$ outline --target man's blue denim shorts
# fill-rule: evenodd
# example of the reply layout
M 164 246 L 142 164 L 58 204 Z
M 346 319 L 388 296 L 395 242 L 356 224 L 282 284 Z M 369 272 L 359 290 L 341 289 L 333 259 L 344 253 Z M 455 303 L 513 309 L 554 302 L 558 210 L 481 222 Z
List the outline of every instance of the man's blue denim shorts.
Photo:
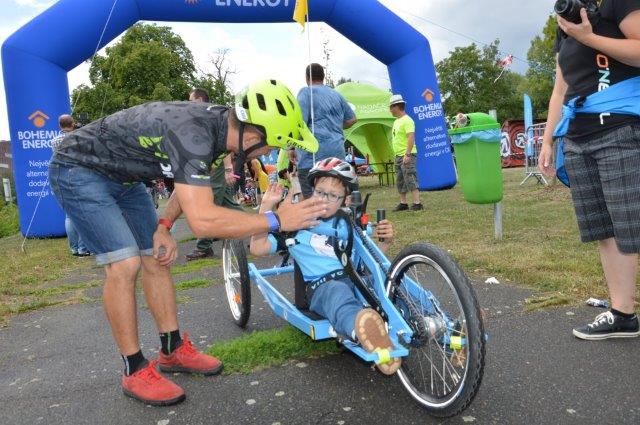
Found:
M 157 226 L 157 215 L 151 199 L 143 183 L 124 184 L 107 178 L 103 175 L 88 168 L 80 166 L 51 163 L 49 169 L 49 180 L 52 191 L 65 212 L 71 219 L 89 251 L 94 254 L 98 265 L 106 265 L 137 256 L 148 256 L 153 254 L 153 235 Z

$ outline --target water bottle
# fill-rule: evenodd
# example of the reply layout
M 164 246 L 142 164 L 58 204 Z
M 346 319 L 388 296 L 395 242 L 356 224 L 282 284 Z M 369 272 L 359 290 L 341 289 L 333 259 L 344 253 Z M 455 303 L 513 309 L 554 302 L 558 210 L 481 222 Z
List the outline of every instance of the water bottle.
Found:
M 268 178 L 269 184 L 273 184 L 278 182 L 278 175 L 277 171 L 274 171 L 268 174 Z

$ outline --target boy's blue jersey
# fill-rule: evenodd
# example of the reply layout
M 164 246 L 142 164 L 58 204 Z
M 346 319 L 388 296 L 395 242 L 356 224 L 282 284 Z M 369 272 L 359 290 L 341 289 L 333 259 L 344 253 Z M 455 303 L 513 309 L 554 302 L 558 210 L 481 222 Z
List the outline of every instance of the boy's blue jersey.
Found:
M 300 268 L 305 281 L 312 281 L 322 277 L 334 271 L 343 269 L 342 265 L 338 259 L 334 251 L 332 238 L 305 230 L 301 230 L 291 237 L 296 240 L 296 244 L 288 248 L 289 252 Z M 274 253 L 283 248 L 284 236 L 280 235 L 269 234 L 268 239 L 271 244 L 271 253 Z

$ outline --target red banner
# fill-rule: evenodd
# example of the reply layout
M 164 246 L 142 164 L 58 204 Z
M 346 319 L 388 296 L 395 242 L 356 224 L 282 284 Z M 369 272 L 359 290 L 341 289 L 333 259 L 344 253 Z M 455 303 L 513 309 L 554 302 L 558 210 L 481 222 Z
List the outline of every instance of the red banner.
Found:
M 526 137 L 523 120 L 508 120 L 503 123 L 501 131 L 501 152 L 502 168 L 519 167 L 524 166 L 524 149 L 526 145 Z M 534 123 L 539 123 L 544 122 L 544 120 L 535 120 Z
M 524 121 L 520 120 L 508 120 L 503 123 L 501 131 L 502 131 L 501 140 L 501 151 L 502 167 L 504 168 L 524 166 L 524 150 L 526 142 L 525 138 Z

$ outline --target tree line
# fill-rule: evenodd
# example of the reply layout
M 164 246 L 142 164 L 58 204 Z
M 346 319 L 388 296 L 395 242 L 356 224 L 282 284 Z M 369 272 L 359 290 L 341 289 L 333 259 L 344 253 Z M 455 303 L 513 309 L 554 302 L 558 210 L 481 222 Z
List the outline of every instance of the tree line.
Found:
M 236 72 L 229 63 L 228 49 L 217 49 L 210 59 L 213 71 L 207 72 L 197 69 L 193 56 L 181 37 L 171 31 L 170 27 L 139 23 L 130 28 L 116 44 L 107 48 L 105 56 L 97 55 L 91 60 L 89 74 L 90 84 L 77 87 L 72 94 L 73 113 L 78 118 L 90 121 L 117 111 L 149 101 L 185 100 L 190 90 L 195 87 L 203 88 L 209 92 L 213 103 L 230 105 L 234 100 L 229 78 Z M 525 92 L 532 98 L 535 114 L 539 118 L 545 118 L 552 89 L 555 66 L 554 44 L 557 25 L 554 16 L 549 16 L 540 34 L 532 40 L 527 55 L 529 67 L 525 75 L 519 74 L 508 69 L 503 70 L 499 65 L 501 58 L 499 39 L 486 46 L 471 45 L 454 48 L 447 57 L 436 64 L 436 70 L 446 113 L 485 111 L 497 109 L 499 121 L 510 119 L 521 119 L 523 115 L 522 99 Z M 328 65 L 330 47 L 324 42 L 323 47 L 325 59 Z M 341 77 L 336 84 L 351 81 L 351 78 Z

